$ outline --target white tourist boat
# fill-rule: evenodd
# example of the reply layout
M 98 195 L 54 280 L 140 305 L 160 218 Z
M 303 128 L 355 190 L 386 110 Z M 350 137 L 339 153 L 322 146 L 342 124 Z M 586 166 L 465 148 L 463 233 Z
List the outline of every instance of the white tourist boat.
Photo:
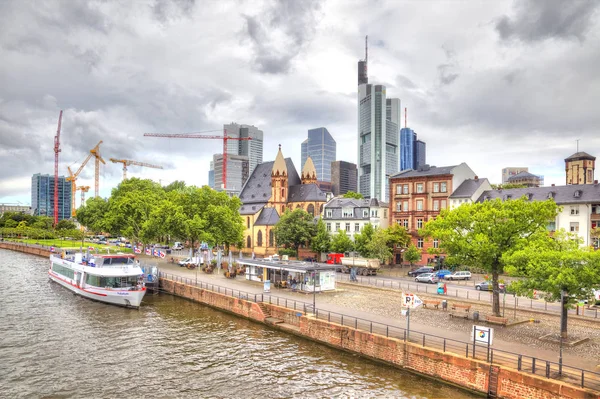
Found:
M 138 308 L 146 292 L 143 280 L 143 272 L 138 262 L 135 261 L 135 254 L 90 255 L 87 261 L 81 253 L 64 256 L 56 255 L 50 255 L 51 267 L 48 273 L 50 279 L 81 296 L 98 301 L 126 307 Z

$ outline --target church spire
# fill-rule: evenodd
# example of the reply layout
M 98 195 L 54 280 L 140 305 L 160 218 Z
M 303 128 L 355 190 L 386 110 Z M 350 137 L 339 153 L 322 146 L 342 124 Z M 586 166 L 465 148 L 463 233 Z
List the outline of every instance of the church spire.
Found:
M 287 170 L 287 166 L 281 150 L 281 146 L 279 143 L 279 148 L 272 170 L 272 176 L 274 176 L 278 174 L 281 175 L 286 175 L 288 174 Z
M 301 175 L 302 184 L 307 184 L 316 183 L 317 181 L 316 169 L 313 162 L 311 157 L 309 155 L 303 167 Z

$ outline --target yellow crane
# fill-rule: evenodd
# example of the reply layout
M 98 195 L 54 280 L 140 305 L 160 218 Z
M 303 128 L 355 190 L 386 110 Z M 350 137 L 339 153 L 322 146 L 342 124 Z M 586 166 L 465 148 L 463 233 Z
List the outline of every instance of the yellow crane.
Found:
M 101 140 L 90 152 L 86 158 L 74 174 L 69 166 L 68 169 L 69 175 L 66 180 L 71 182 L 72 194 L 72 217 L 76 217 L 76 201 L 75 203 L 77 185 L 76 187 L 76 181 L 79 175 L 85 166 L 94 154 L 92 151 L 98 151 L 99 146 L 102 142 Z M 96 177 L 96 183 L 98 180 Z M 101 161 L 104 162 L 104 160 Z
M 163 167 L 162 166 L 154 165 L 142 162 L 131 160 L 124 160 L 120 159 L 110 158 L 110 161 L 114 163 L 122 163 L 123 165 L 123 180 L 126 180 L 127 171 L 127 167 L 131 165 L 154 168 L 159 169 L 163 169 Z
M 81 202 L 80 206 L 83 206 L 85 203 L 85 193 L 89 192 L 90 186 L 80 186 L 76 188 L 81 191 Z
M 101 161 L 103 164 L 107 164 L 101 156 L 99 151 L 99 147 L 102 142 L 101 140 L 94 148 L 90 150 L 90 154 L 95 157 L 95 197 L 97 198 L 99 195 L 99 177 L 100 163 Z

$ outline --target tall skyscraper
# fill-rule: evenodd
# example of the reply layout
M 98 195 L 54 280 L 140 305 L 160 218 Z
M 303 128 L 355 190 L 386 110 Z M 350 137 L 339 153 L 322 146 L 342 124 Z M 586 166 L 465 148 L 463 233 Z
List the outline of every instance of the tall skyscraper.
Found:
M 389 194 L 389 176 L 398 172 L 398 153 L 400 117 L 400 100 L 394 98 L 386 99 L 386 86 L 369 84 L 367 74 L 367 50 L 365 47 L 365 60 L 358 63 L 358 152 L 357 156 L 358 162 L 358 190 L 366 198 L 375 198 L 386 201 Z
M 415 143 L 415 168 L 413 169 L 417 170 L 421 167 L 425 165 L 426 165 L 426 144 L 424 141 L 420 140 L 416 140 Z
M 227 159 L 227 171 L 226 191 L 230 196 L 239 195 L 244 184 L 249 176 L 249 160 L 247 156 L 243 156 L 228 154 Z M 223 154 L 213 154 L 214 176 L 214 189 L 218 191 L 223 191 L 222 184 L 222 180 Z
M 215 176 L 214 165 L 214 161 L 210 161 L 210 164 L 208 174 L 208 186 L 214 189 L 215 189 Z
M 332 177 L 331 184 L 332 185 L 331 190 L 335 196 L 342 195 L 350 191 L 357 192 L 357 166 L 356 164 L 344 161 L 335 161 L 331 163 L 331 173 Z
M 253 139 L 249 140 L 229 140 L 227 144 L 227 153 L 230 154 L 244 156 L 248 157 L 250 170 L 249 173 L 251 174 L 258 164 L 263 163 L 263 131 L 254 126 L 234 123 L 233 122 L 224 126 L 229 137 L 245 138 L 249 137 Z
M 35 174 L 32 176 L 31 203 L 32 214 L 36 216 L 45 216 L 54 217 L 54 175 L 49 175 Z M 65 176 L 59 176 L 58 183 L 58 220 L 71 218 L 71 211 L 72 197 L 71 182 L 66 180 Z
M 308 130 L 308 137 L 301 145 L 301 164 L 305 165 L 307 159 L 310 155 L 316 169 L 318 182 L 319 181 L 331 182 L 331 163 L 336 160 L 336 142 L 326 128 L 322 127 Z

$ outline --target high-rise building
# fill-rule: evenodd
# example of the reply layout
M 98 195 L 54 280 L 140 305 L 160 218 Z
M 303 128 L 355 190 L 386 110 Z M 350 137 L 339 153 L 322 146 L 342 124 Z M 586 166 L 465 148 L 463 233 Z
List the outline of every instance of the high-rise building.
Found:
M 415 169 L 416 139 L 417 135 L 412 129 L 405 127 L 400 130 L 400 171 L 411 169 Z
M 317 181 L 331 182 L 331 163 L 336 160 L 336 142 L 325 127 L 322 127 L 308 130 L 308 137 L 305 141 L 301 143 L 301 163 L 303 166 L 306 162 L 308 157 L 311 157 L 317 172 Z
M 214 189 L 215 189 L 215 176 L 214 165 L 214 161 L 210 161 L 210 164 L 208 174 L 208 186 Z
M 422 166 L 426 165 L 426 144 L 424 141 L 420 140 L 416 140 L 415 143 L 415 168 L 413 168 L 418 170 Z
M 246 138 L 250 136 L 251 140 L 229 140 L 227 144 L 227 154 L 244 156 L 248 157 L 249 165 L 249 173 L 251 174 L 258 164 L 263 163 L 263 131 L 252 125 L 238 124 L 233 122 L 223 126 L 229 137 Z
M 335 161 L 331 163 L 331 186 L 332 193 L 336 196 L 342 195 L 350 191 L 357 192 L 357 166 L 356 164 L 344 161 Z
M 226 191 L 230 196 L 239 195 L 244 184 L 248 178 L 249 174 L 249 161 L 247 156 L 232 155 L 228 154 L 227 159 L 227 171 Z M 214 189 L 218 191 L 223 191 L 222 182 L 223 154 L 213 154 L 214 176 Z
M 45 216 L 54 217 L 54 175 L 43 175 L 38 173 L 32 176 L 31 203 L 32 214 L 36 216 Z M 71 218 L 71 211 L 72 197 L 71 182 L 66 180 L 65 176 L 59 176 L 58 181 L 58 220 Z

